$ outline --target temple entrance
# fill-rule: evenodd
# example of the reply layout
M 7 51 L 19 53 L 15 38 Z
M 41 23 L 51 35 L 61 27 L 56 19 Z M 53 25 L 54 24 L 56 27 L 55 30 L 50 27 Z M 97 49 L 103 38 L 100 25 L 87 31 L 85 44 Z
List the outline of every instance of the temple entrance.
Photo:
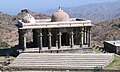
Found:
M 65 33 L 62 33 L 61 42 L 62 46 L 69 46 L 69 35 L 66 31 Z

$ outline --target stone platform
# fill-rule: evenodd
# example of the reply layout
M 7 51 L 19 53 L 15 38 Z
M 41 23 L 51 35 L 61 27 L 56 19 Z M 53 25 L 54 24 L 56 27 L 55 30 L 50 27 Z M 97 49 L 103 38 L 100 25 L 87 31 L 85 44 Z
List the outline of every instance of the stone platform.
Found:
M 71 46 L 62 46 L 59 50 L 58 47 L 53 47 L 50 49 L 47 48 L 49 47 L 43 47 L 39 52 L 39 48 L 26 48 L 26 50 L 22 51 L 19 52 L 22 53 L 40 53 L 38 52 L 43 53 L 93 53 L 93 52 L 92 48 L 87 46 L 88 45 L 84 45 L 83 47 L 78 46 L 80 45 L 76 45 L 72 48 L 69 47 Z

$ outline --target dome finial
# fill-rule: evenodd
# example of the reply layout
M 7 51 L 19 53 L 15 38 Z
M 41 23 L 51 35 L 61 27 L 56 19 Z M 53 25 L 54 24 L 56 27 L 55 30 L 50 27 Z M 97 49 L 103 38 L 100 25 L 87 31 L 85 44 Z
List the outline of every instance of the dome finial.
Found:
M 59 11 L 61 9 L 60 5 L 59 7 Z
M 57 11 L 63 12 L 63 11 L 59 5 L 59 9 Z

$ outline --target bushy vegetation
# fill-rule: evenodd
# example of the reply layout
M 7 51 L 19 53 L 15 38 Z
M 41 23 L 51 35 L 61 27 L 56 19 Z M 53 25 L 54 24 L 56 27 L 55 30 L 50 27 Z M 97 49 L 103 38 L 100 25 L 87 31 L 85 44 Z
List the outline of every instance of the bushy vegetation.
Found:
M 115 27 L 120 28 L 120 24 L 116 24 L 112 25 L 112 27 Z
M 0 40 L 0 47 L 8 47 L 9 45 L 9 44 L 5 42 L 1 42 Z

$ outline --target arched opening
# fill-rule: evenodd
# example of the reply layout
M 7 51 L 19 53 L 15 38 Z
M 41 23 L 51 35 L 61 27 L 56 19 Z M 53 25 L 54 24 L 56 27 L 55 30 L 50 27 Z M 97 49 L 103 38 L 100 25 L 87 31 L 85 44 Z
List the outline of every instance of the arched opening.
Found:
M 69 46 L 69 35 L 66 31 L 65 33 L 62 33 L 61 42 L 62 46 Z

